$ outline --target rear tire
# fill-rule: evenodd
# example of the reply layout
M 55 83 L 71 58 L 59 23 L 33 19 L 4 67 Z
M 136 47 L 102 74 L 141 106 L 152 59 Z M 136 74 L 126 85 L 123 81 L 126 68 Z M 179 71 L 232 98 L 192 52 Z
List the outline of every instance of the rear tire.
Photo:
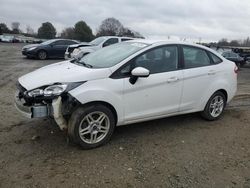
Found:
M 218 91 L 211 96 L 207 103 L 203 112 L 201 112 L 201 116 L 205 119 L 211 121 L 216 120 L 220 118 L 223 112 L 226 105 L 226 98 L 224 94 L 222 92 Z
M 84 149 L 90 149 L 98 147 L 108 142 L 110 139 L 113 133 L 115 126 L 115 118 L 111 110 L 107 107 L 103 105 L 99 104 L 94 104 L 96 105 L 92 105 L 78 108 L 71 116 L 68 127 L 68 133 L 70 140 L 77 144 L 78 144 Z
M 38 59 L 43 60 L 47 59 L 47 52 L 43 50 L 39 50 L 41 51 L 38 51 L 37 55 Z

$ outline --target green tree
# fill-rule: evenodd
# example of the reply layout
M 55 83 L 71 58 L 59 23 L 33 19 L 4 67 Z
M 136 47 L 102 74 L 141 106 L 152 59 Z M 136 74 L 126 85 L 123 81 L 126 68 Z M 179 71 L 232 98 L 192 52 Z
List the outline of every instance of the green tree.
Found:
M 84 21 L 80 21 L 76 23 L 74 28 L 75 34 L 75 39 L 78 40 L 87 42 L 91 41 L 94 37 L 91 29 Z
M 42 25 L 38 30 L 38 37 L 40 38 L 47 39 L 51 39 L 55 38 L 56 34 L 56 30 L 54 26 L 49 22 L 44 22 L 46 23 L 42 23 Z
M 0 23 L 0 34 L 6 33 L 10 33 L 10 30 L 5 23 Z

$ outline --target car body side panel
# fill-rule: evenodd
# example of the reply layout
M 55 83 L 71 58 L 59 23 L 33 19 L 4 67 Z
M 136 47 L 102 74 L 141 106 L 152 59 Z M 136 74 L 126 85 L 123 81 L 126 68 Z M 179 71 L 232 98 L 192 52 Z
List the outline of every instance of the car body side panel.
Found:
M 103 78 L 105 79 L 100 79 L 96 80 L 88 81 L 82 85 L 75 89 L 70 91 L 69 93 L 74 97 L 82 104 L 86 104 L 86 103 L 99 101 L 108 103 L 112 106 L 113 106 L 116 111 L 118 120 L 117 125 L 123 124 L 124 122 L 124 117 L 123 96 L 123 87 L 124 89 L 123 83 L 124 85 L 123 79 L 119 79 Z
M 199 68 L 199 71 L 195 73 L 191 70 L 188 69 L 184 71 L 184 82 L 182 102 L 180 109 L 180 111 L 192 111 L 192 112 L 205 110 L 204 109 L 209 98 L 217 91 L 220 90 L 225 90 L 228 96 L 227 101 L 228 103 L 232 99 L 236 92 L 237 86 L 237 76 L 234 72 L 234 67 L 235 67 L 234 63 L 230 62 L 231 61 L 223 60 L 226 62 L 219 63 L 221 64 L 209 66 L 203 70 Z M 215 74 L 208 75 L 210 70 L 214 70 Z M 195 75 L 197 76 L 194 81 L 191 77 Z M 189 76 L 186 75 L 189 74 Z

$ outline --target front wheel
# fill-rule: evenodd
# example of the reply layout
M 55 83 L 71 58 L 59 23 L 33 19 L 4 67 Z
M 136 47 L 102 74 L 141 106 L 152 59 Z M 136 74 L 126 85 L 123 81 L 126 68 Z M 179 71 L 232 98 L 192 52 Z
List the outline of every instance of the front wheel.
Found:
M 201 116 L 207 120 L 211 120 L 209 121 L 215 120 L 221 117 L 222 114 L 226 105 L 226 98 L 224 94 L 222 92 L 218 91 L 212 95 L 207 103 L 205 108 L 203 112 L 202 111 Z
M 89 149 L 97 147 L 102 145 L 106 143 L 111 137 L 113 133 L 115 126 L 115 119 L 113 114 L 111 110 L 107 107 L 103 105 L 97 104 L 98 105 L 94 105 L 83 107 L 78 108 L 72 115 L 69 121 L 68 130 L 68 132 L 70 140 L 71 140 L 77 144 L 81 145 L 83 149 Z
M 38 59 L 43 60 L 47 59 L 47 52 L 43 50 L 40 50 L 37 55 Z

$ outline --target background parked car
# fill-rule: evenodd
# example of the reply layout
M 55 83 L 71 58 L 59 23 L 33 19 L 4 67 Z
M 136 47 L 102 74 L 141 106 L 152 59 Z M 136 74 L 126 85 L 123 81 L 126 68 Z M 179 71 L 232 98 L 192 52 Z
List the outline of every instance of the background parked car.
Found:
M 243 57 L 241 57 L 236 53 L 229 51 L 228 52 L 224 52 L 223 51 L 222 56 L 231 61 L 235 62 L 235 63 L 238 67 L 241 66 L 242 66 L 246 63 Z
M 37 58 L 43 60 L 49 58 L 63 58 L 66 50 L 68 46 L 74 44 L 78 44 L 78 42 L 73 40 L 63 39 L 53 39 L 44 42 L 40 44 L 36 44 L 28 45 L 24 46 L 22 50 L 22 54 L 28 57 L 32 57 Z
M 135 38 L 126 37 L 108 36 L 102 36 L 104 37 L 99 37 L 81 47 L 77 47 L 69 52 L 70 48 L 66 50 L 65 57 L 65 59 L 75 58 L 77 59 L 82 57 L 82 56 L 95 51 L 104 47 L 117 43 L 130 40 L 132 40 Z
M 11 43 L 14 42 L 15 38 L 14 40 L 14 36 L 4 35 L 2 35 L 1 38 L 1 42 Z
M 237 53 L 237 55 L 238 53 L 240 57 L 244 58 L 245 61 L 249 61 L 250 59 L 250 48 L 248 47 L 243 47 L 234 49 L 233 48 L 233 52 Z

